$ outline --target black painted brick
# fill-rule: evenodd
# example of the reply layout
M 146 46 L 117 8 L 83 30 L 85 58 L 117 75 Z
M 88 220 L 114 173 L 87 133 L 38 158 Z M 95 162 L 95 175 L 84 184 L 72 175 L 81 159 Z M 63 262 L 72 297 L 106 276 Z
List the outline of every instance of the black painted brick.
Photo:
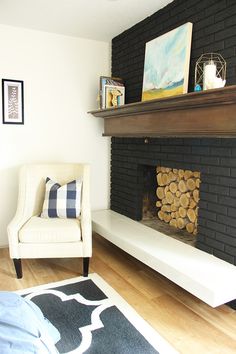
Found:
M 202 183 L 213 184 L 219 184 L 219 180 L 220 180 L 216 173 L 214 174 L 206 174 L 202 173 L 201 175 L 201 179 Z M 208 169 L 208 173 L 210 168 L 210 166 Z
M 200 156 L 186 155 L 184 155 L 184 161 L 186 162 L 195 163 L 199 164 L 200 162 Z
M 209 156 L 205 157 L 202 156 L 201 158 L 201 162 L 204 164 L 209 165 L 213 165 L 218 166 L 220 162 L 220 159 L 217 157 L 213 157 Z
M 235 34 L 236 30 L 236 26 L 234 25 L 230 27 L 223 30 L 219 32 L 215 33 L 215 39 L 216 41 L 228 39 L 227 38 L 234 36 L 232 35 Z
M 226 244 L 230 246 L 236 247 L 236 238 L 232 237 L 229 236 L 218 232 L 216 232 L 215 239 L 225 243 Z
M 208 202 L 216 202 L 216 204 L 218 200 L 218 196 L 215 194 L 208 193 L 204 192 L 201 191 L 200 193 L 201 199 L 202 199 Z
M 201 217 L 202 218 L 198 218 L 198 225 L 200 226 L 204 226 L 205 227 L 207 223 L 207 220 Z
M 220 34 L 224 30 L 225 26 L 225 22 L 223 21 L 219 22 L 217 22 L 212 25 L 208 26 L 205 30 L 205 32 L 210 34 L 212 33 L 216 33 L 215 37 L 215 41 L 219 40 L 217 39 L 218 33 L 216 32 L 220 32 Z M 222 37 L 219 39 L 223 39 L 226 37 Z
M 200 192 L 209 192 L 209 185 L 205 183 L 201 183 L 200 190 Z
M 231 177 L 236 177 L 236 168 L 232 168 L 231 171 Z
M 218 221 L 223 224 L 228 225 L 232 225 L 230 226 L 236 227 L 236 219 L 235 219 L 232 217 L 228 217 L 221 215 L 217 215 L 217 221 Z
M 236 187 L 236 180 L 235 178 L 225 177 L 221 177 L 219 178 L 220 184 L 231 187 Z
M 193 152 L 201 152 L 202 156 L 208 158 L 208 153 L 212 156 L 219 154 L 223 159 L 232 153 L 232 146 L 235 146 L 235 142 L 226 143 L 224 139 L 200 139 L 201 147 L 201 151 L 193 147 L 199 147 L 197 139 L 167 139 L 149 138 L 148 144 L 144 144 L 144 139 L 122 138 L 123 139 L 112 138 L 111 186 L 111 208 L 116 211 L 124 214 L 136 220 L 141 219 L 141 202 L 140 197 L 136 194 L 141 192 L 142 188 L 142 170 L 136 166 L 139 164 L 143 164 L 155 166 L 161 165 L 167 167 L 186 168 L 194 170 L 202 170 L 205 166 L 193 163 L 195 155 Z M 217 249 L 223 251 L 223 244 L 226 243 L 224 237 L 220 238 L 219 235 L 229 234 L 227 241 L 227 245 L 233 248 L 236 247 L 233 242 L 235 234 L 235 229 L 231 227 L 232 235 L 229 232 L 225 217 L 229 210 L 228 219 L 232 215 L 235 199 L 229 196 L 230 193 L 236 195 L 236 189 L 225 186 L 220 184 L 220 176 L 215 175 L 222 173 L 223 170 L 229 171 L 229 167 L 214 166 L 210 166 L 205 169 L 213 174 L 201 174 L 201 179 L 199 211 L 199 225 L 198 232 L 199 244 L 205 243 L 206 249 L 210 248 L 212 252 Z M 188 152 L 191 163 L 187 163 L 182 161 L 184 150 Z M 132 210 L 134 204 L 137 208 Z M 122 212 L 122 200 L 124 210 Z M 220 220 L 219 215 L 224 217 Z M 229 256 L 227 252 L 225 258 Z M 215 236 L 218 231 L 217 239 Z
M 208 237 L 205 237 L 205 242 L 206 244 L 214 249 L 221 250 L 219 251 L 224 251 L 224 244 L 221 242 Z
M 199 227 L 198 225 L 198 230 L 199 234 L 201 234 L 212 238 L 216 238 L 215 237 L 216 232 L 215 231 L 208 228 L 204 227 L 200 225 Z
M 198 231 L 198 235 L 197 238 L 198 242 L 206 243 L 205 242 L 205 237 L 202 233 L 201 235 Z
M 209 166 L 209 173 L 220 176 L 228 176 L 228 178 L 231 174 L 231 171 L 229 167 L 228 168 L 224 167 Z
M 213 230 L 218 231 L 224 233 L 226 230 L 226 226 L 223 222 L 223 224 L 220 224 L 220 223 L 209 220 L 206 221 L 206 226 Z
M 229 187 L 217 185 L 212 184 L 210 185 L 209 186 L 209 192 L 220 195 L 227 196 L 229 195 Z M 221 197 L 219 195 L 219 202 L 224 204 L 222 201 Z M 227 205 L 228 205 L 227 201 L 225 204 Z
M 236 8 L 235 3 L 230 5 L 229 5 L 224 9 L 223 10 L 223 11 L 218 12 L 215 16 L 215 21 L 220 21 L 230 17 L 233 17 L 234 14 L 236 14 Z
M 227 226 L 226 231 L 228 235 L 234 237 L 236 240 L 236 228 L 230 227 L 232 226 Z
M 211 220 L 216 221 L 217 219 L 217 214 L 214 212 L 209 211 L 204 209 L 199 209 L 199 217 L 204 218 L 208 220 Z
M 214 15 L 206 17 L 205 17 L 201 19 L 194 24 L 194 31 L 196 31 L 200 29 L 204 29 L 209 26 L 212 25 L 214 25 L 215 20 Z
M 111 194 L 111 198 L 117 201 L 117 196 L 119 196 L 119 198 L 122 198 L 121 203 L 122 206 L 123 200 L 126 200 L 127 201 L 127 205 L 130 205 L 129 201 L 133 203 L 137 201 L 135 195 L 131 195 L 125 192 L 122 193 L 122 192 L 117 193 L 116 191 L 114 194 L 114 190 Z
M 200 242 L 197 240 L 196 244 L 197 248 L 208 253 L 213 254 L 213 248 L 209 246 L 204 243 Z
M 221 164 L 222 166 L 231 167 L 236 167 L 236 159 L 234 158 L 221 158 Z
M 219 156 L 217 157 L 221 156 L 224 157 L 232 155 L 231 154 L 231 150 L 229 148 L 221 147 L 214 147 L 210 148 L 210 155 Z
M 214 248 L 222 242 L 231 247 L 235 248 L 236 232 L 235 213 L 236 203 L 236 139 L 206 139 L 191 138 L 181 139 L 149 139 L 149 144 L 144 145 L 144 138 L 112 138 L 111 184 L 112 192 L 112 198 L 117 195 L 119 202 L 111 200 L 111 205 L 121 212 L 120 205 L 120 195 L 127 193 L 127 199 L 136 197 L 133 191 L 136 187 L 139 194 L 143 187 L 134 181 L 142 180 L 139 169 L 138 172 L 139 179 L 135 177 L 137 164 L 158 165 L 201 171 L 201 179 L 199 211 L 199 236 L 198 247 L 232 263 L 236 261 L 236 257 Z M 194 82 L 194 72 L 196 60 L 204 52 L 216 51 L 227 59 L 227 85 L 236 84 L 236 3 L 232 0 L 175 0 L 162 9 L 116 37 L 112 42 L 112 75 L 124 77 L 126 89 L 126 103 L 139 101 L 141 96 L 145 47 L 145 43 L 152 39 L 185 22 L 189 21 L 193 23 L 193 35 L 191 55 L 189 90 L 193 90 Z M 124 215 L 135 218 L 140 217 L 140 211 L 129 205 L 124 205 Z M 206 245 L 207 239 L 214 239 L 217 243 L 211 246 Z M 217 221 L 211 220 L 206 218 L 216 219 Z M 232 253 L 232 249 L 226 249 Z
M 219 196 L 219 203 L 220 205 L 224 205 L 232 207 L 236 207 L 236 202 L 235 198 L 232 198 L 224 196 Z
M 215 14 L 222 10 L 226 8 L 226 0 L 222 0 L 220 1 L 215 1 L 215 2 L 212 6 L 208 6 L 208 4 L 205 12 L 206 17 L 207 16 L 210 16 L 211 14 Z M 207 4 L 207 1 L 206 2 Z
M 228 210 L 228 216 L 233 217 L 235 218 L 236 216 L 236 205 L 235 208 L 233 208 L 229 207 Z
M 220 204 L 221 203 L 216 204 L 212 203 L 208 203 L 208 206 L 209 210 L 215 212 L 219 214 L 227 215 L 228 209 L 227 207 Z
M 208 203 L 205 201 L 201 200 L 201 197 L 199 203 L 199 208 L 202 208 L 207 209 L 207 207 Z
M 208 157 L 210 150 L 210 148 L 208 147 L 196 146 L 192 146 L 192 153 L 196 155 L 207 155 Z
M 230 188 L 230 193 L 229 193 L 231 197 L 236 198 L 236 188 Z
M 233 256 L 229 255 L 226 253 L 219 250 L 213 250 L 213 255 L 223 260 L 224 260 L 229 263 L 234 264 L 235 260 Z

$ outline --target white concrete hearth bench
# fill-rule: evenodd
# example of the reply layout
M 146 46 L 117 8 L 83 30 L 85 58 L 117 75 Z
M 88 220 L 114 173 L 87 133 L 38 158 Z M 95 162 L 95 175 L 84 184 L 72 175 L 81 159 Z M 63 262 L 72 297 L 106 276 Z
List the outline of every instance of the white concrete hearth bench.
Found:
M 232 300 L 236 299 L 236 266 L 230 264 L 198 249 L 171 238 L 136 221 L 110 210 L 92 211 L 93 230 L 123 250 L 158 272 L 166 277 L 203 301 L 212 307 L 216 307 Z

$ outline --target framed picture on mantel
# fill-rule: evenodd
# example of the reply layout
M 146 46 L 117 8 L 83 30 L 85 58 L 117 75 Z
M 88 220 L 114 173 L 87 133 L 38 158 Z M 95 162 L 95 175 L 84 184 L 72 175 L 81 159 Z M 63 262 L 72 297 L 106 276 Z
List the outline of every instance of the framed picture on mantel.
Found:
M 109 91 L 107 89 L 108 85 L 110 87 L 112 87 L 113 85 L 114 89 L 118 87 L 122 92 L 123 93 L 124 93 L 124 86 L 123 81 L 121 78 L 113 77 L 101 76 L 100 79 L 99 98 L 100 104 L 100 108 L 103 109 L 107 108 L 109 105 L 106 104 L 107 92 L 105 91 Z M 124 99 L 124 95 L 123 94 L 123 99 Z
M 142 97 L 142 101 L 145 101 L 153 99 L 160 98 L 187 93 L 188 87 L 189 68 L 192 31 L 192 23 L 188 22 L 169 32 L 146 43 L 144 70 Z
M 24 124 L 24 85 L 23 81 L 17 80 L 6 79 L 2 79 L 2 108 L 3 120 L 3 124 Z

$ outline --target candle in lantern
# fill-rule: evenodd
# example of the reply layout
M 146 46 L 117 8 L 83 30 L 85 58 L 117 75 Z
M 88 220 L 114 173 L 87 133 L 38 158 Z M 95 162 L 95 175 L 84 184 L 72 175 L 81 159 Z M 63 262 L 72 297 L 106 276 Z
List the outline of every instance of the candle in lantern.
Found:
M 216 77 L 216 66 L 213 61 L 210 61 L 210 62 L 204 65 L 203 80 L 203 90 L 205 90 L 209 88 L 211 88 L 212 84 L 213 84 Z

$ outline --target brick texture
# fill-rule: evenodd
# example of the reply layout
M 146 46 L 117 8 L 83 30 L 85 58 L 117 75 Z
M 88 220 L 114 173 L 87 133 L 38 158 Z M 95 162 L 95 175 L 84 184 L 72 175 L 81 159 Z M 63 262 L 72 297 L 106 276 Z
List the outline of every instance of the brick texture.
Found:
M 128 138 L 116 138 L 112 137 L 111 185 L 111 209 L 137 220 L 141 218 L 144 166 L 155 166 L 160 165 L 175 168 L 190 169 L 200 171 L 202 183 L 200 189 L 199 231 L 197 242 L 198 248 L 236 265 L 236 139 L 201 139 L 197 138 L 175 139 L 149 139 L 147 144 L 144 139 Z M 145 47 L 145 43 L 187 22 L 193 22 L 193 27 L 189 81 L 189 92 L 193 91 L 194 83 L 194 71 L 196 62 L 202 53 L 217 52 L 223 56 L 227 63 L 227 85 L 236 84 L 236 2 L 232 0 L 175 0 L 162 9 L 119 35 L 112 40 L 112 75 L 123 78 L 126 86 L 126 103 L 136 102 L 141 100 Z
M 189 82 L 189 92 L 193 91 L 194 83 L 194 71 L 196 62 L 202 53 L 216 52 L 221 54 L 225 59 L 227 63 L 227 85 L 236 84 L 236 5 L 235 1 L 225 0 L 175 0 L 159 11 L 150 16 L 116 37 L 112 41 L 112 75 L 124 78 L 126 89 L 126 103 L 136 102 L 141 100 L 145 47 L 145 43 L 187 22 L 192 22 L 193 26 L 191 56 Z
M 197 243 L 198 248 L 236 265 L 236 202 L 235 177 L 231 176 L 235 169 L 228 164 L 228 159 L 236 161 L 236 139 L 171 139 L 149 138 L 147 143 L 143 138 L 116 138 L 112 137 L 111 177 L 111 209 L 136 220 L 142 219 L 143 185 L 146 166 L 160 166 L 182 169 L 188 169 L 201 172 L 200 194 Z

